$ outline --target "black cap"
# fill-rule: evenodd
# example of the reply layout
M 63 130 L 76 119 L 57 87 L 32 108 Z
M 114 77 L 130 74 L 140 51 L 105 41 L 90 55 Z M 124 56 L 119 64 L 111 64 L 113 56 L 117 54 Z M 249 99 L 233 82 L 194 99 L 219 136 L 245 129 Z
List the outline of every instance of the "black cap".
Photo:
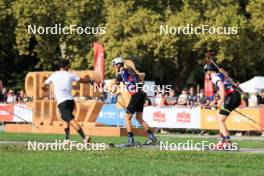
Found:
M 206 64 L 204 67 L 205 72 L 206 71 L 210 70 L 211 71 L 216 71 L 217 72 L 218 71 L 217 67 L 212 64 Z

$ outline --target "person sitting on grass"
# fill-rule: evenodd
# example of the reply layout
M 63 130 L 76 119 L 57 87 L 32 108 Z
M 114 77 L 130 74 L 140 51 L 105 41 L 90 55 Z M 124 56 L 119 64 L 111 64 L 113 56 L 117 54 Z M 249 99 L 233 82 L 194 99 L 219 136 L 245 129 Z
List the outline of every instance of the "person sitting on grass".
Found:
M 76 130 L 83 140 L 83 143 L 86 144 L 90 142 L 90 137 L 85 135 L 82 128 L 81 127 L 74 119 L 73 111 L 75 106 L 75 103 L 72 94 L 72 84 L 75 80 L 75 82 L 84 83 L 92 83 L 92 82 L 88 77 L 84 78 L 81 78 L 72 73 L 68 72 L 70 66 L 70 62 L 67 60 L 62 60 L 59 65 L 59 71 L 57 71 L 49 77 L 48 78 L 45 82 L 44 86 L 41 88 L 45 91 L 49 90 L 48 89 L 48 86 L 52 83 L 54 87 L 54 92 L 57 103 L 58 108 L 64 123 L 65 138 L 64 143 L 69 144 L 70 144 L 70 126 L 71 126 Z

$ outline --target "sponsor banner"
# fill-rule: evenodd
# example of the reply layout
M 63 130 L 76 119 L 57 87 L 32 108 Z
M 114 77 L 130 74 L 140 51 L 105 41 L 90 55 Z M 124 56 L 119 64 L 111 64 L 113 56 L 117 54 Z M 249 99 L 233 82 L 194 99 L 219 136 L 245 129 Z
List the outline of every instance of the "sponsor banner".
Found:
M 143 115 L 144 120 L 152 127 L 169 128 L 192 128 L 199 129 L 200 127 L 200 109 L 199 107 L 193 108 L 187 108 L 167 107 L 145 107 Z
M 32 113 L 32 109 L 28 107 L 24 104 L 0 104 L 0 121 L 5 122 L 32 122 L 32 117 L 33 117 Z
M 13 113 L 14 105 L 12 104 L 8 105 L 10 104 L 0 104 L 0 122 L 12 122 L 13 120 Z
M 28 107 L 26 106 L 28 105 L 22 104 L 15 104 L 14 107 L 14 113 L 13 122 L 32 122 L 33 112 L 32 114 L 32 109 Z
M 229 116 L 226 121 L 227 128 L 230 130 L 241 131 L 260 130 L 260 126 L 257 124 L 248 119 L 242 115 L 238 113 L 233 111 Z M 217 110 L 210 110 L 202 109 L 201 112 L 201 128 L 204 129 L 218 129 L 218 127 L 216 121 L 216 117 L 219 111 Z M 244 114 L 250 118 L 254 120 L 258 123 L 260 122 L 260 109 L 254 108 L 255 109 L 248 108 L 244 108 L 246 109 L 238 109 L 236 110 Z
M 102 124 L 108 125 L 121 126 L 125 126 L 125 110 L 116 108 L 116 104 L 104 104 L 100 112 L 96 121 L 97 122 L 104 123 Z M 136 121 L 136 119 L 135 118 L 132 118 L 132 124 L 137 127 L 141 125 Z

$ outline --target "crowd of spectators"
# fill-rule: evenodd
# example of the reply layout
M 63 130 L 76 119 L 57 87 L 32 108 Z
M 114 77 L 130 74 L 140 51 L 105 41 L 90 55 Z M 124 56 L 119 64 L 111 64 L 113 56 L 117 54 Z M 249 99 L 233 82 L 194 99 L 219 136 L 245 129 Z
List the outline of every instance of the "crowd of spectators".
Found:
M 155 98 L 151 100 L 152 99 L 147 98 L 146 103 L 145 105 L 166 106 L 188 107 L 193 107 L 200 106 L 201 108 L 210 109 L 216 109 L 220 108 L 221 104 L 220 99 L 220 95 L 217 93 L 212 96 L 205 96 L 204 90 L 202 88 L 197 94 L 193 86 L 188 89 L 184 89 L 179 93 L 176 92 L 175 89 L 171 89 L 170 92 L 165 93 L 161 91 L 156 94 Z M 257 92 L 250 94 L 241 95 L 241 99 L 242 99 L 240 107 L 256 107 L 264 105 L 264 89 L 263 91 Z
M 18 103 L 22 103 L 26 101 L 26 98 L 24 90 L 19 90 L 21 91 L 13 92 L 15 91 L 11 89 L 7 91 L 6 87 L 5 89 L 4 87 L 0 93 L 0 103 L 11 104 Z
M 146 106 L 154 105 L 155 106 L 166 106 L 189 107 L 194 107 L 199 106 L 206 109 L 216 109 L 221 106 L 219 93 L 217 93 L 210 97 L 206 96 L 203 89 L 200 89 L 197 93 L 194 87 L 189 87 L 188 89 L 186 88 L 180 91 L 175 91 L 179 89 L 172 89 L 168 92 L 163 92 L 165 91 L 158 90 L 155 97 L 147 97 L 145 103 Z M 15 91 L 11 89 L 8 90 L 2 86 L 4 85 L 0 79 L 0 103 L 12 104 L 17 103 L 22 103 L 28 101 L 28 97 L 26 97 L 24 90 Z M 241 103 L 240 107 L 256 107 L 264 105 L 264 90 L 259 92 L 255 92 L 251 94 L 247 93 L 241 96 Z M 105 103 L 115 103 L 117 98 L 116 96 L 107 95 L 105 99 Z

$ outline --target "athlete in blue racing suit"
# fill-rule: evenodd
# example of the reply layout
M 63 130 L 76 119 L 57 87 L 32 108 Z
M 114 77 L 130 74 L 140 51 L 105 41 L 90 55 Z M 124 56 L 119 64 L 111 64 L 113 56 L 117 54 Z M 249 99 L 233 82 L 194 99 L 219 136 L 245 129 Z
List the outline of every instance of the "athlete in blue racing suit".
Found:
M 143 126 L 146 131 L 148 138 L 145 144 L 148 145 L 152 144 L 156 144 L 156 138 L 150 128 L 148 124 L 144 121 L 142 117 L 146 95 L 144 91 L 141 89 L 142 85 L 140 85 L 140 81 L 138 76 L 134 71 L 130 69 L 124 68 L 124 62 L 123 58 L 117 57 L 119 58 L 115 58 L 112 62 L 113 67 L 114 66 L 117 73 L 115 84 L 118 85 L 122 82 L 126 85 L 126 90 L 130 93 L 131 97 L 131 98 L 127 108 L 126 106 L 126 113 L 125 117 L 126 121 L 126 126 L 128 134 L 128 146 L 134 146 L 135 144 L 134 139 L 134 135 L 132 131 L 132 124 L 131 120 L 133 116 L 133 115 L 136 111 L 136 118 L 139 123 Z
M 240 93 L 235 90 L 233 86 L 230 82 L 225 76 L 224 74 L 220 73 L 218 73 L 218 70 L 214 65 L 210 64 L 206 64 L 204 68 L 207 77 L 212 80 L 212 81 L 216 87 L 220 96 L 220 100 L 222 105 L 219 113 L 217 117 L 217 122 L 221 136 L 222 136 L 222 140 L 217 143 L 216 145 L 216 149 L 228 149 L 232 146 L 231 144 L 231 140 L 226 126 L 225 121 L 230 113 L 239 106 L 241 102 L 241 98 Z

